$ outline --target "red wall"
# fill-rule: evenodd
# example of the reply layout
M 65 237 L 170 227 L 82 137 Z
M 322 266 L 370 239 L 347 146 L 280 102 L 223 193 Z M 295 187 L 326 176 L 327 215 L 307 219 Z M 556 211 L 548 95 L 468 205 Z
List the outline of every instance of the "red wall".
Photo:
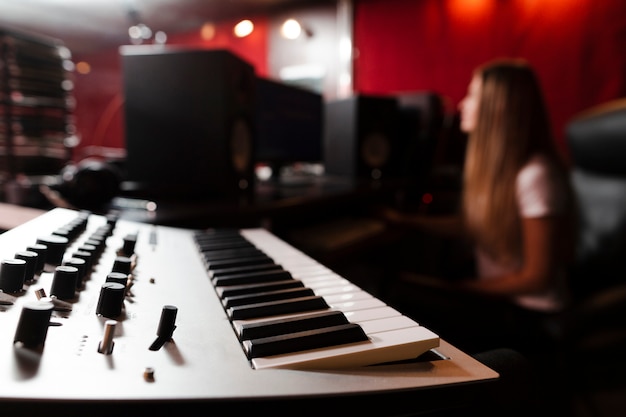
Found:
M 568 119 L 578 112 L 594 105 L 626 95 L 626 2 L 622 0 L 361 0 L 355 7 L 354 31 L 355 45 L 358 50 L 354 65 L 354 86 L 357 91 L 374 94 L 418 90 L 433 90 L 447 97 L 452 111 L 465 93 L 473 68 L 488 60 L 504 56 L 525 58 L 535 66 L 541 80 L 552 117 L 555 136 L 564 149 L 563 128 Z

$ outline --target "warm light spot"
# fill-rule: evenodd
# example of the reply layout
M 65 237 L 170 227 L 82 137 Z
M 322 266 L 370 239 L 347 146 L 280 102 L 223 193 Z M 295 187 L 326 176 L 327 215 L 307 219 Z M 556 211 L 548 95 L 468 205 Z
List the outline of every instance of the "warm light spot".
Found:
M 495 7 L 495 0 L 450 0 L 447 2 L 449 13 L 459 19 L 466 20 L 473 20 L 484 16 L 491 13 Z
M 520 13 L 531 17 L 540 14 L 543 18 L 547 17 L 560 21 L 565 14 L 569 17 L 568 21 L 573 18 L 586 14 L 586 3 L 589 0 L 551 0 L 547 2 L 544 0 L 523 0 L 517 3 Z
M 249 20 L 241 20 L 234 28 L 234 32 L 235 36 L 242 38 L 247 36 L 251 34 L 253 32 L 254 28 L 254 24 Z
M 433 199 L 433 195 L 429 193 L 424 193 L 422 197 L 422 201 L 424 204 L 428 204 L 432 203 Z
M 91 72 L 91 68 L 90 64 L 84 61 L 79 61 L 81 62 L 76 63 L 76 71 L 81 74 L 88 74 Z
M 287 19 L 281 27 L 281 33 L 284 38 L 289 39 L 297 39 L 300 35 L 302 30 L 301 26 L 297 20 L 293 19 Z
M 216 33 L 216 28 L 214 24 L 212 23 L 206 22 L 201 28 L 201 38 L 206 41 L 212 40 L 215 37 Z

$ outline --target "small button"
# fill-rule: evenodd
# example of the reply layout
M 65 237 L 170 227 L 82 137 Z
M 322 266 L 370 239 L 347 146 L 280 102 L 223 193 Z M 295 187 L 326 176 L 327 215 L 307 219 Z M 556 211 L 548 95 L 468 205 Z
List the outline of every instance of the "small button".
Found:
M 155 372 L 154 368 L 150 367 L 146 367 L 144 370 L 143 376 L 145 381 L 150 382 L 154 382 L 155 378 Z

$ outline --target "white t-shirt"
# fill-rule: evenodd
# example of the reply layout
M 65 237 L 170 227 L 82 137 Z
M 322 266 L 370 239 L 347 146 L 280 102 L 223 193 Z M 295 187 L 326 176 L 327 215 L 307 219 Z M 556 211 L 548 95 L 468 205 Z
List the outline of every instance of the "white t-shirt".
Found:
M 518 209 L 522 218 L 536 218 L 562 212 L 567 209 L 567 198 L 562 187 L 557 181 L 552 166 L 544 156 L 535 156 L 518 173 L 516 181 L 516 190 Z M 515 297 L 515 301 L 520 305 L 529 309 L 544 311 L 558 311 L 562 307 L 565 300 L 565 271 L 561 271 L 556 280 L 557 284 L 555 288 L 542 293 Z M 489 279 L 509 273 L 518 268 L 520 264 L 504 265 L 496 262 L 483 252 L 477 249 L 476 256 L 478 275 L 481 279 Z

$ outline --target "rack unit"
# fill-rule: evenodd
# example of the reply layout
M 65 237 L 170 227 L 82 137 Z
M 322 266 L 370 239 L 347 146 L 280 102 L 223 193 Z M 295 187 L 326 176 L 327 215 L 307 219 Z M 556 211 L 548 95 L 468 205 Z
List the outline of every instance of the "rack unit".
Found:
M 15 184 L 29 182 L 36 177 L 58 174 L 71 157 L 71 139 L 74 135 L 73 109 L 74 109 L 71 53 L 60 41 L 35 34 L 17 32 L 12 30 L 0 29 L 0 180 L 3 200 L 15 202 L 9 190 L 15 188 Z

